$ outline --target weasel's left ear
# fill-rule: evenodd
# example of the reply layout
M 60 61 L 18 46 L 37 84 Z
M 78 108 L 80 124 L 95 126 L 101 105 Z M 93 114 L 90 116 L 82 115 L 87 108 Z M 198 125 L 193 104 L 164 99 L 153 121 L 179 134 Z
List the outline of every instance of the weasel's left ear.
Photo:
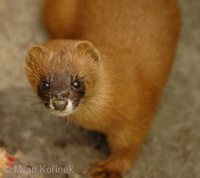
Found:
M 81 41 L 77 43 L 76 44 L 74 48 L 74 52 L 77 52 L 82 55 L 85 55 L 93 59 L 93 61 L 95 61 L 96 62 L 100 60 L 100 56 L 98 51 L 94 46 L 93 44 L 87 41 Z
M 37 62 L 39 59 L 40 61 L 44 53 L 46 53 L 44 48 L 42 46 L 38 45 L 35 45 L 31 47 L 28 51 L 26 58 L 26 62 L 29 67 L 30 67 L 35 64 L 37 64 Z

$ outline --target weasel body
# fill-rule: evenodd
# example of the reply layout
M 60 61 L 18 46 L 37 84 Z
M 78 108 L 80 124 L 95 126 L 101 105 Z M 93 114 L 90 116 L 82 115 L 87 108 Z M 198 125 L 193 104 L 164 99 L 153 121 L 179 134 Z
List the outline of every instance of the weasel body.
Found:
M 169 74 L 175 53 L 179 32 L 180 23 L 178 6 L 176 0 L 149 0 L 145 1 L 129 0 L 117 0 L 113 1 L 93 0 L 78 1 L 56 0 L 46 0 L 44 4 L 44 22 L 52 38 L 58 38 L 49 41 L 42 45 L 36 45 L 29 49 L 26 61 L 27 63 L 26 70 L 28 78 L 36 94 L 48 109 L 54 114 L 61 116 L 67 116 L 81 125 L 91 130 L 97 130 L 106 134 L 111 152 L 110 156 L 105 160 L 90 169 L 89 174 L 96 178 L 112 177 L 114 178 L 121 177 L 129 169 L 149 130 L 159 97 Z

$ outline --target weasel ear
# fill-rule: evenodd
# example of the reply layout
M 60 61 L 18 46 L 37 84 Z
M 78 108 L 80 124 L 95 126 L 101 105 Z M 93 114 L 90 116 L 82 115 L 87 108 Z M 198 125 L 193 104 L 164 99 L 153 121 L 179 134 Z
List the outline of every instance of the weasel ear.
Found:
M 30 47 L 27 54 L 26 58 L 26 62 L 28 66 L 31 66 L 37 63 L 37 61 L 36 63 L 37 59 L 41 59 L 43 55 L 44 54 L 46 53 L 44 48 L 42 46 L 38 45 L 33 45 L 35 46 Z
M 80 54 L 88 56 L 93 59 L 93 61 L 97 62 L 98 60 L 99 62 L 100 56 L 98 50 L 95 48 L 93 44 L 87 41 L 81 41 L 77 43 L 76 44 L 74 48 L 74 51 L 79 53 Z

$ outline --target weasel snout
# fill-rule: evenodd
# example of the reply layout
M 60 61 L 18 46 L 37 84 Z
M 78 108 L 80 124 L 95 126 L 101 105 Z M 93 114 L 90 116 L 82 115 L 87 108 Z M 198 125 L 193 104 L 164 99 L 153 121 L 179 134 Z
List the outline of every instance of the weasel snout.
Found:
M 68 103 L 69 102 L 65 99 L 60 99 L 54 98 L 52 101 L 52 106 L 50 106 L 52 110 L 53 109 L 59 111 L 61 111 L 65 110 Z M 53 105 L 53 108 L 52 107 Z

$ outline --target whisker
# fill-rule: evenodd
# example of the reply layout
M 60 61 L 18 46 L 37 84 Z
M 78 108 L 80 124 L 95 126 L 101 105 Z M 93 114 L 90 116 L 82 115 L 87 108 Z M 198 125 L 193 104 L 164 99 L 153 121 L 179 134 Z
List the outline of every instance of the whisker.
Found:
M 69 118 L 67 118 L 57 117 L 57 120 L 59 125 L 62 130 L 66 133 L 66 131 L 68 127 L 68 121 L 65 120 Z
M 69 117 L 68 119 L 67 117 L 67 127 L 69 127 L 70 121 Z
M 30 105 L 41 105 L 41 102 L 37 101 L 35 102 L 31 102 Z
M 60 128 L 63 129 L 61 122 L 61 118 L 59 117 L 57 117 L 57 122 Z
M 43 110 L 44 120 L 49 120 L 50 114 L 50 112 L 46 109 Z
M 29 95 L 25 94 L 20 97 L 31 98 L 38 98 L 34 95 Z

